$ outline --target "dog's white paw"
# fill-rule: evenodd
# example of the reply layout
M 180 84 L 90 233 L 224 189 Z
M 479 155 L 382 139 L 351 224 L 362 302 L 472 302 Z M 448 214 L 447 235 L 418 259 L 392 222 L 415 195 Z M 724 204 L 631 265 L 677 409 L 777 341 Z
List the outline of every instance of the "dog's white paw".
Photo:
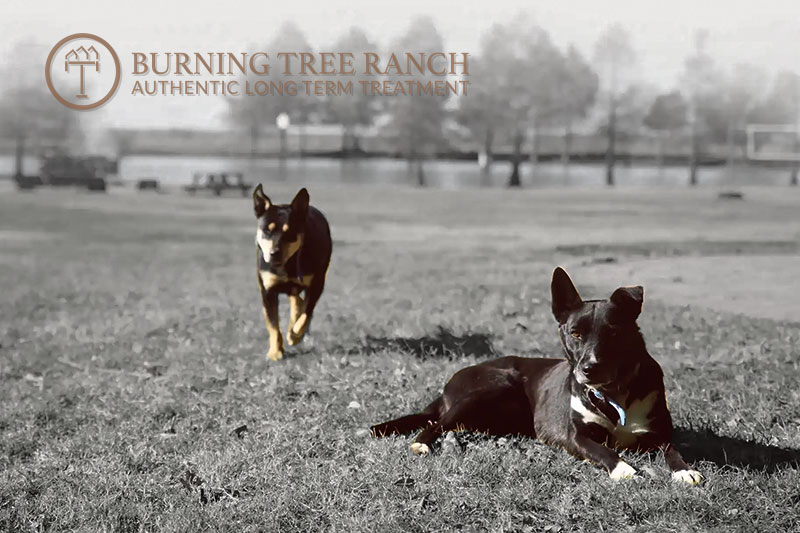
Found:
M 271 347 L 267 354 L 267 358 L 270 360 L 275 361 L 281 360 L 284 356 L 284 349 L 276 347 Z
M 297 344 L 302 340 L 302 336 L 296 335 L 294 333 L 292 329 L 288 329 L 286 337 L 286 341 L 288 345 L 293 346 Z
M 429 446 L 423 443 L 415 443 L 417 442 L 411 444 L 410 448 L 413 453 L 417 455 L 426 455 L 430 453 L 430 449 Z
M 702 475 L 698 471 L 689 469 L 684 469 L 672 473 L 672 480 L 683 482 L 692 485 L 699 485 L 704 479 Z
M 636 473 L 635 469 L 627 463 L 621 460 L 620 460 L 615 467 L 610 473 L 610 478 L 617 480 L 624 479 L 628 479 L 633 478 Z

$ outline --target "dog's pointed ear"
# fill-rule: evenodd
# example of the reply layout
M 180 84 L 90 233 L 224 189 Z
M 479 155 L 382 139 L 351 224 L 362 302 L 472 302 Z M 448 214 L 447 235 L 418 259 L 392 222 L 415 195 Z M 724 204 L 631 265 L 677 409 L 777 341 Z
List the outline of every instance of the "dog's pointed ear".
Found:
M 635 320 L 641 312 L 644 300 L 644 290 L 642 286 L 634 286 L 630 287 L 621 287 L 615 290 L 609 299 L 622 313 L 624 317 L 630 320 Z
M 307 214 L 310 198 L 309 194 L 306 188 L 301 188 L 292 201 L 291 208 L 292 217 L 297 221 L 304 222 Z
M 254 210 L 256 217 L 260 217 L 268 210 L 271 205 L 270 199 L 265 195 L 263 191 L 262 184 L 259 183 L 254 189 L 253 194 Z
M 566 271 L 558 266 L 553 273 L 551 286 L 552 308 L 553 313 L 559 324 L 563 324 L 567 319 L 570 313 L 580 308 L 584 304 L 578 292 Z

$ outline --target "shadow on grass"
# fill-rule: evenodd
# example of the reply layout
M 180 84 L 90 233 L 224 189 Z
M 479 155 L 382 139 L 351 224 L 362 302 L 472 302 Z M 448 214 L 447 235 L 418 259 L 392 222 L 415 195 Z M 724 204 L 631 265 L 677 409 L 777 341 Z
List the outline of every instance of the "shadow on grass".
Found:
M 800 450 L 776 447 L 730 437 L 719 436 L 708 430 L 700 430 L 675 427 L 672 442 L 677 446 L 685 460 L 690 464 L 697 461 L 708 461 L 720 466 L 726 465 L 761 470 L 771 473 L 782 467 L 797 467 L 800 463 Z
M 497 355 L 492 343 L 490 335 L 479 333 L 469 333 L 459 336 L 454 334 L 445 328 L 439 327 L 435 334 L 416 338 L 410 337 L 396 337 L 392 338 L 367 336 L 363 349 L 368 352 L 375 352 L 390 349 L 409 353 L 420 359 L 437 358 L 446 358 L 451 360 L 458 357 L 467 356 L 485 357 Z

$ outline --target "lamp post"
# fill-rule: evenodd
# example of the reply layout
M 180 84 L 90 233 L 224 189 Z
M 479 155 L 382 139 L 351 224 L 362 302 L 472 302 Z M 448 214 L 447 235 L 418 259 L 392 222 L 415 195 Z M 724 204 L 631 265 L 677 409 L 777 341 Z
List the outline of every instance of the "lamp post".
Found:
M 276 125 L 279 131 L 279 140 L 280 144 L 279 159 L 279 166 L 278 170 L 280 179 L 285 180 L 287 172 L 286 169 L 286 161 L 288 149 L 287 148 L 287 131 L 290 125 L 290 118 L 287 113 L 283 112 L 276 117 Z
M 280 113 L 276 119 L 276 125 L 279 129 L 280 149 L 280 154 L 279 156 L 281 160 L 285 160 L 287 155 L 287 131 L 290 126 L 290 116 L 286 113 Z

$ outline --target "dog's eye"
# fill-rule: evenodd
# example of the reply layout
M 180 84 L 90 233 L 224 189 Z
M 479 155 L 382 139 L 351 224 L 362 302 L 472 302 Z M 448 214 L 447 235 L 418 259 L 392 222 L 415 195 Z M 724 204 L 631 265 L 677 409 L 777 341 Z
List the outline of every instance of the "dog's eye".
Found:
M 574 338 L 580 340 L 581 338 L 581 334 L 577 332 L 572 332 L 571 335 Z

